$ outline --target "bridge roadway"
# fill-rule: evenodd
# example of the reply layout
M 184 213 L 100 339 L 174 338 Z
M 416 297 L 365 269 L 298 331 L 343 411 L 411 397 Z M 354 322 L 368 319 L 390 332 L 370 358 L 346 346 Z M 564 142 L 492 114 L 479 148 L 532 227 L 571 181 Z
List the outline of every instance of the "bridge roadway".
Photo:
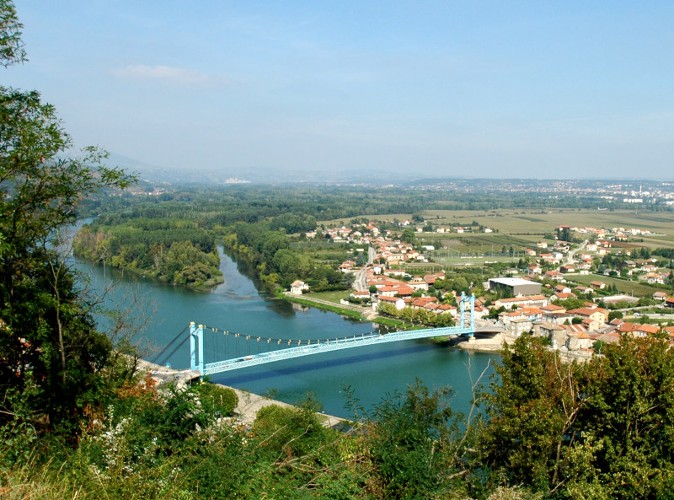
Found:
M 258 354 L 210 363 L 199 363 L 197 359 L 203 360 L 203 339 L 198 339 L 198 335 L 203 335 L 203 328 L 192 326 L 190 334 L 192 341 L 192 369 L 200 372 L 202 376 L 210 375 L 278 361 L 346 349 L 378 344 L 409 340 L 439 337 L 454 337 L 462 335 L 472 335 L 476 328 L 468 326 L 460 326 L 414 330 L 395 332 L 384 334 L 373 334 L 362 336 L 321 341 L 320 343 L 296 346 Z M 199 349 L 198 358 L 196 350 Z

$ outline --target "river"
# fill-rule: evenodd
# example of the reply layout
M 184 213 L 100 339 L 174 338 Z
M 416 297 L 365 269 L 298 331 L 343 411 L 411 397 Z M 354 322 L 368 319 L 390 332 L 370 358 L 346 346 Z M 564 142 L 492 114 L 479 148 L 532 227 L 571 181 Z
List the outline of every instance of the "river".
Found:
M 470 409 L 472 383 L 496 356 L 492 354 L 468 352 L 427 341 L 410 341 L 364 347 L 288 360 L 226 373 L 212 377 L 213 381 L 294 404 L 306 399 L 308 392 L 320 402 L 325 413 L 348 418 L 353 416 L 347 405 L 347 393 L 351 393 L 362 407 L 370 409 L 388 395 L 402 393 L 418 378 L 431 389 L 451 385 L 455 392 L 451 403 L 453 408 L 464 413 Z M 90 280 L 91 292 L 98 294 L 113 285 L 106 295 L 104 304 L 108 307 L 131 307 L 128 318 L 145 319 L 144 327 L 135 340 L 141 346 L 143 357 L 152 360 L 180 333 L 187 339 L 185 328 L 191 321 L 244 335 L 290 339 L 334 338 L 370 332 L 374 326 L 315 309 L 300 310 L 288 302 L 270 299 L 259 293 L 252 281 L 238 270 L 231 258 L 223 254 L 221 268 L 226 281 L 210 293 L 198 293 L 165 286 L 146 279 L 124 277 L 120 273 L 78 262 L 77 266 Z M 167 360 L 173 368 L 189 368 L 189 345 L 185 341 Z M 215 360 L 206 343 L 206 361 Z M 165 354 L 171 353 L 179 342 L 174 342 Z M 243 346 L 237 355 L 246 355 Z

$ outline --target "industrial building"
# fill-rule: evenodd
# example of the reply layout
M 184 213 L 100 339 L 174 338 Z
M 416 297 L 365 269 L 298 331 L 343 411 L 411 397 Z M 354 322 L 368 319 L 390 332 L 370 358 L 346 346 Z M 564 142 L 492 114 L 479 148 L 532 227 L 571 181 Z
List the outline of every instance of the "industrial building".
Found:
M 510 296 L 515 297 L 525 295 L 535 295 L 541 293 L 542 284 L 520 278 L 493 278 L 489 280 L 489 290 L 501 291 L 504 296 Z

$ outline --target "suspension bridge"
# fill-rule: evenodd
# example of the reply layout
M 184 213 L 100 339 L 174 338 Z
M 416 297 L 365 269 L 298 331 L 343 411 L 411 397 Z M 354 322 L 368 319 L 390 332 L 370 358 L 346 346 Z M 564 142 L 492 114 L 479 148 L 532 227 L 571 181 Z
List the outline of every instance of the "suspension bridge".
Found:
M 455 326 L 409 330 L 381 333 L 377 331 L 339 338 L 307 339 L 286 339 L 243 334 L 211 326 L 192 323 L 174 338 L 154 360 L 161 365 L 160 359 L 168 360 L 188 340 L 183 334 L 188 331 L 190 347 L 190 364 L 191 370 L 199 373 L 202 377 L 269 363 L 324 353 L 373 345 L 417 339 L 453 337 L 465 335 L 472 337 L 475 331 L 474 296 L 467 297 L 463 295 L 459 302 L 459 311 Z

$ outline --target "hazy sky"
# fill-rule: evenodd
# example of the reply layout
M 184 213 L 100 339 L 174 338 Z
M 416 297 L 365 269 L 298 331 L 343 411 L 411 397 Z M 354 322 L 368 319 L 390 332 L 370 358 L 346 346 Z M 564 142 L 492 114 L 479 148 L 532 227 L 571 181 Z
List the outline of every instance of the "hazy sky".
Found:
M 311 0 L 307 1 L 137 0 L 16 0 L 30 62 L 0 70 L 1 84 L 40 90 L 45 100 L 55 105 L 77 145 L 98 144 L 113 152 L 151 164 L 182 169 L 221 169 L 242 174 L 262 166 L 281 169 L 409 171 L 419 175 L 490 177 L 611 177 L 674 178 L 674 1 L 425 1 Z

